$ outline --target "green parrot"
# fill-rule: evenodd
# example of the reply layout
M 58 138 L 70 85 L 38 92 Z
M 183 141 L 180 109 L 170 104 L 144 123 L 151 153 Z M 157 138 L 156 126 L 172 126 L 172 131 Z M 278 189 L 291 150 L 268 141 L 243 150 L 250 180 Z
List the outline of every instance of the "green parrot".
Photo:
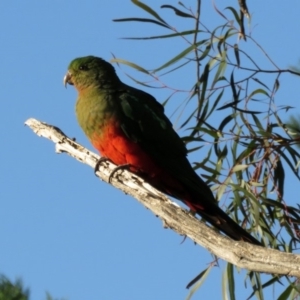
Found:
M 180 200 L 184 203 L 194 212 L 202 216 L 205 220 L 230 237 L 235 240 L 241 240 L 258 245 L 262 244 L 230 218 L 223 210 L 219 208 L 211 190 L 193 169 L 187 158 L 187 150 L 183 142 L 174 130 L 170 121 L 165 115 L 163 106 L 153 97 L 145 92 L 129 86 L 121 82 L 111 64 L 100 58 L 93 56 L 88 56 L 74 59 L 69 65 L 67 73 L 64 78 L 64 84 L 74 85 L 78 93 L 78 98 L 76 104 L 76 113 L 79 124 L 94 147 L 100 152 L 101 156 L 108 159 L 118 166 L 126 166 L 131 172 L 135 173 L 160 191 Z

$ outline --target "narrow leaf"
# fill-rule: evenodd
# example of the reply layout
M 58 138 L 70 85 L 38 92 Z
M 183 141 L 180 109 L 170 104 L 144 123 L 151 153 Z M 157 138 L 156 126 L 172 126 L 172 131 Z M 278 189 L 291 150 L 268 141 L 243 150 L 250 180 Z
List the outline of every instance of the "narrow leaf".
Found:
M 235 101 L 228 103 L 217 109 L 217 110 L 221 110 L 231 107 L 235 109 L 236 109 L 236 105 L 243 100 L 238 100 L 240 101 Z
M 236 43 L 234 46 L 234 52 L 237 63 L 237 66 L 240 67 L 240 59 L 238 46 Z
M 203 109 L 202 108 L 202 106 L 205 100 L 206 90 L 208 81 L 209 71 L 209 64 L 206 64 L 204 71 L 200 78 L 200 83 L 202 83 L 200 99 L 199 100 L 199 110 Z
M 224 9 L 226 9 L 230 10 L 233 14 L 238 24 L 241 26 L 241 22 L 238 12 L 232 7 L 227 7 Z
M 236 165 L 231 169 L 231 173 L 233 173 L 247 169 L 249 166 L 250 165 L 246 165 L 238 164 L 240 165 Z
M 136 83 L 143 86 L 150 88 L 160 89 L 159 88 L 161 87 L 157 87 L 150 85 L 147 84 L 138 80 L 137 80 L 128 74 L 126 74 L 128 77 Z
M 263 86 L 270 91 L 270 90 L 267 85 L 262 82 L 257 78 L 252 77 L 254 78 L 251 79 L 257 82 Z
M 211 109 L 207 115 L 207 118 L 214 112 L 217 106 L 223 95 L 224 91 L 224 89 L 222 89 L 222 90 L 217 97 L 213 104 Z
M 143 3 L 138 0 L 131 0 L 134 4 L 141 8 L 150 14 L 163 23 L 169 26 L 154 10 L 147 5 Z
M 274 85 L 274 89 L 273 87 L 274 93 L 277 92 L 278 88 L 279 90 L 280 84 L 278 78 L 276 78 Z
M 238 100 L 238 95 L 236 91 L 235 83 L 234 78 L 234 72 L 232 71 L 230 79 L 230 83 L 232 91 L 234 101 L 236 101 L 236 103 L 239 99 Z
M 139 18 L 131 17 L 133 18 L 129 18 L 115 19 L 112 21 L 117 22 L 123 22 L 132 21 L 145 22 L 152 23 L 162 26 L 166 28 L 169 28 L 169 26 L 155 20 L 146 18 Z
M 155 36 L 145 37 L 126 37 L 121 39 L 139 40 L 146 40 L 159 39 L 168 38 L 177 37 L 199 33 L 204 32 L 201 30 L 197 30 L 199 31 L 193 30 L 187 30 L 189 31 L 184 31 L 170 34 L 164 35 Z M 156 23 L 158 22 L 153 20 L 151 21 L 154 21 Z M 158 25 L 162 25 L 161 23 Z M 150 20 L 152 19 L 147 19 Z
M 233 113 L 235 114 L 232 114 L 223 119 L 223 120 L 220 125 L 218 129 L 218 130 L 222 132 L 224 127 L 237 116 L 237 113 Z
M 227 275 L 228 275 L 226 271 L 226 269 L 223 273 L 222 278 L 222 299 L 225 300 L 229 300 L 227 290 L 227 286 L 228 280 Z
M 188 289 L 196 283 L 196 284 L 190 292 L 186 300 L 190 300 L 192 296 L 199 288 L 203 283 L 210 271 L 211 271 L 212 267 L 210 266 L 204 270 L 197 276 L 191 281 L 190 281 L 186 287 Z
M 234 269 L 232 264 L 231 263 L 227 263 L 227 271 L 228 287 L 230 298 L 231 300 L 235 300 L 235 286 L 234 273 Z
M 217 192 L 216 199 L 219 201 L 223 195 L 229 183 L 230 181 L 231 183 L 231 179 L 229 176 L 219 187 Z
M 156 72 L 161 70 L 173 64 L 179 60 L 184 57 L 189 53 L 195 49 L 197 47 L 205 42 L 207 40 L 204 40 L 190 46 L 183 51 L 181 52 L 166 63 L 161 66 L 153 71 Z
M 174 10 L 175 14 L 182 17 L 191 18 L 195 19 L 195 17 L 180 10 L 171 5 L 162 5 L 161 8 L 169 8 Z
M 274 172 L 274 180 L 276 185 L 277 183 L 277 187 L 281 197 L 283 197 L 284 193 L 284 185 L 285 173 L 281 160 L 278 160 Z
M 265 90 L 261 89 L 257 89 L 253 91 L 252 91 L 248 97 L 248 99 L 251 99 L 254 95 L 258 94 L 262 94 L 268 96 L 269 98 L 269 95 Z
M 278 298 L 277 300 L 287 300 L 289 297 L 293 289 L 293 286 L 290 284 L 281 294 Z
M 148 75 L 150 75 L 150 73 L 146 70 L 140 66 L 134 63 L 121 59 L 114 58 L 116 59 L 113 59 L 109 62 L 115 63 L 113 62 L 117 63 L 121 63 L 129 66 L 135 69 Z
M 212 85 L 213 88 L 215 84 L 221 77 L 223 77 L 224 74 L 226 70 L 227 65 L 226 56 L 226 52 L 224 51 L 223 50 L 221 60 L 219 64 L 218 69 L 215 75 Z

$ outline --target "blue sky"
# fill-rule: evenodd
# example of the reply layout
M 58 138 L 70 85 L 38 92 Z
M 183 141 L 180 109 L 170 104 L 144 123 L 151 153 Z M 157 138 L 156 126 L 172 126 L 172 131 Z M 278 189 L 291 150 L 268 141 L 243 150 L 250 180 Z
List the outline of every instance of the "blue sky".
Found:
M 142 42 L 124 40 L 120 37 L 162 34 L 168 32 L 160 27 L 136 23 L 114 23 L 111 19 L 146 15 L 129 1 L 85 1 L 75 5 L 73 1 L 29 1 L 1 1 L 0 12 L 2 111 L 0 138 L 2 142 L 1 152 L 0 227 L 0 272 L 13 280 L 21 276 L 25 285 L 30 287 L 32 300 L 44 299 L 46 290 L 56 297 L 64 297 L 71 300 L 88 299 L 184 299 L 187 294 L 186 284 L 212 261 L 213 257 L 205 250 L 187 240 L 181 244 L 182 238 L 170 230 L 163 229 L 160 221 L 133 199 L 109 185 L 99 181 L 93 174 L 93 170 L 65 155 L 56 155 L 52 142 L 39 138 L 23 125 L 30 116 L 59 127 L 66 133 L 87 147 L 92 148 L 77 124 L 74 112 L 76 93 L 72 87 L 66 90 L 61 82 L 69 63 L 73 58 L 92 54 L 110 60 L 113 54 L 120 58 L 135 62 L 147 68 L 155 68 L 181 51 L 187 46 L 180 41 L 168 42 Z M 278 65 L 282 68 L 297 64 L 300 56 L 299 20 L 300 2 L 289 5 L 268 0 L 260 3 L 248 3 L 252 18 L 253 35 Z M 281 88 L 277 95 L 278 103 L 298 107 L 299 78 L 289 75 L 281 76 Z M 214 268 L 203 288 L 195 295 L 194 299 L 220 298 L 222 263 L 219 268 Z M 169 3 L 151 0 L 153 8 L 161 12 L 162 16 L 180 30 L 192 27 L 192 21 L 183 18 L 180 23 L 171 10 L 160 10 L 160 5 Z M 213 9 L 210 2 L 205 4 L 208 13 L 202 16 L 205 24 L 218 24 L 223 22 Z M 125 75 L 124 70 L 143 81 L 145 76 L 123 66 L 116 70 L 122 80 L 131 85 L 137 86 Z M 165 78 L 174 87 L 185 87 L 190 81 L 179 73 Z M 292 205 L 295 200 L 294 195 L 299 193 L 299 184 L 291 180 L 286 186 L 286 197 Z M 162 102 L 168 93 L 164 90 L 143 88 Z M 245 299 L 252 291 L 241 286 L 238 290 L 237 299 Z M 229 5 L 236 5 L 236 1 L 219 1 L 215 4 L 222 10 Z M 178 102 L 167 107 L 167 114 L 171 115 Z M 194 6 L 194 1 L 189 0 L 184 2 L 188 6 Z

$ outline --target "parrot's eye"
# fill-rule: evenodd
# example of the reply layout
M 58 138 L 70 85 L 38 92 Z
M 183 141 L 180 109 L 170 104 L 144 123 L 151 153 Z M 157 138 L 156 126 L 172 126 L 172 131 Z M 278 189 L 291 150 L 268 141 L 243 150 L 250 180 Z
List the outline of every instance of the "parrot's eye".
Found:
M 83 64 L 79 66 L 79 70 L 85 70 L 83 71 L 88 70 L 88 66 L 85 64 Z

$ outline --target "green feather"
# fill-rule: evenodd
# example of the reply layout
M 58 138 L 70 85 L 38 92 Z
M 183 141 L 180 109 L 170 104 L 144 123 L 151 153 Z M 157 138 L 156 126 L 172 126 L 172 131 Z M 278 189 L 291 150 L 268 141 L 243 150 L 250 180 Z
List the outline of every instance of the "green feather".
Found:
M 89 56 L 76 59 L 71 62 L 68 73 L 65 78 L 65 82 L 74 85 L 78 91 L 78 97 L 76 107 L 76 114 L 80 125 L 91 141 L 96 143 L 97 147 L 105 151 L 106 145 L 114 149 L 115 145 L 109 144 L 110 134 L 101 141 L 103 132 L 112 130 L 117 136 L 121 130 L 123 136 L 131 140 L 130 146 L 134 149 L 142 149 L 151 159 L 160 170 L 166 171 L 166 177 L 182 187 L 171 186 L 171 191 L 164 184 L 164 178 L 155 177 L 154 184 L 157 188 L 181 200 L 194 209 L 209 222 L 236 240 L 244 239 L 255 244 L 261 244 L 233 221 L 216 205 L 216 201 L 210 189 L 194 171 L 186 157 L 187 151 L 183 142 L 174 130 L 170 121 L 165 115 L 163 106 L 154 99 L 151 95 L 122 83 L 119 79 L 112 65 L 97 57 Z M 151 180 L 151 174 L 149 174 L 147 178 Z M 134 147 L 136 143 L 140 147 Z M 127 153 L 120 154 L 126 156 Z M 184 198 L 188 195 L 188 199 Z
M 167 170 L 177 179 L 181 182 L 194 194 L 201 195 L 210 202 L 216 202 L 211 191 L 202 180 L 194 171 L 186 158 L 187 152 L 185 145 L 175 131 L 169 119 L 165 116 L 163 106 L 153 97 L 147 93 L 129 86 L 121 82 L 116 74 L 112 65 L 97 57 L 89 56 L 83 58 L 79 58 L 72 61 L 69 67 L 69 71 L 71 75 L 70 83 L 75 85 L 79 93 L 76 108 L 76 112 L 79 123 L 89 138 L 91 139 L 94 133 L 101 135 L 101 128 L 104 128 L 111 118 L 118 120 L 120 126 L 126 136 L 136 143 L 157 162 L 158 165 Z

